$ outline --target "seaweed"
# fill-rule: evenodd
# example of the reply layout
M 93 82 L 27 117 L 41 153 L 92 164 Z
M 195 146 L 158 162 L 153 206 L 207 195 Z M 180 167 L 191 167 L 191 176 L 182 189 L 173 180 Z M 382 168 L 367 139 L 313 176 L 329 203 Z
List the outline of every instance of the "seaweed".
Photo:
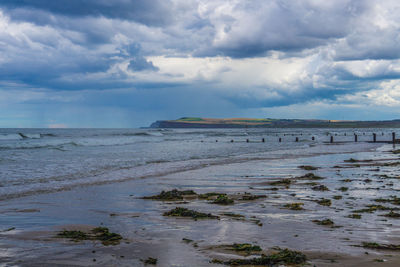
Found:
M 186 238 L 182 238 L 182 241 L 186 243 L 190 243 L 194 241 L 193 240 Z
M 317 170 L 318 168 L 313 166 L 307 165 L 300 165 L 302 166 L 298 166 L 298 168 L 306 170 Z
M 392 218 L 400 218 L 400 213 L 396 213 L 396 212 L 391 211 L 388 213 L 381 216 Z
M 336 195 L 332 197 L 334 198 L 332 199 L 339 200 L 343 198 L 341 195 Z
M 344 162 L 352 163 L 359 162 L 361 162 L 359 160 L 352 158 L 351 158 L 347 160 L 344 160 Z
M 296 179 L 307 180 L 320 180 L 325 179 L 325 178 L 318 176 L 313 173 L 307 173 L 307 174 L 300 176 L 296 177 Z
M 338 190 L 344 192 L 348 191 L 348 187 L 342 187 L 338 188 Z
M 292 180 L 288 179 L 282 179 L 277 181 L 271 182 L 270 181 L 269 185 L 276 186 L 286 186 L 288 187 L 292 182 Z
M 362 243 L 361 247 L 366 248 L 373 249 L 390 250 L 400 250 L 400 245 L 387 244 L 381 244 L 373 242 L 362 242 Z
M 195 219 L 195 220 L 200 219 L 219 219 L 219 216 L 213 215 L 209 213 L 203 213 L 192 210 L 186 209 L 188 208 L 177 207 L 176 208 L 164 213 L 163 216 L 182 217 L 189 217 Z
M 347 216 L 348 218 L 357 219 L 361 219 L 362 215 L 361 217 L 361 214 L 358 214 L 355 213 L 351 214 Z
M 398 150 L 392 150 L 391 152 L 394 154 L 400 154 L 400 149 L 396 149 Z
M 198 195 L 192 190 L 188 190 L 180 191 L 176 189 L 174 189 L 170 191 L 162 191 L 160 194 L 151 196 L 143 197 L 142 199 L 160 200 L 163 201 L 172 201 L 183 200 L 183 196 L 190 195 Z
M 219 195 L 215 200 L 210 203 L 214 204 L 225 205 L 229 205 L 234 204 L 234 200 L 229 198 L 228 196 L 223 194 L 224 195 Z
M 225 193 L 209 192 L 210 193 L 199 194 L 198 197 L 200 199 L 204 199 L 208 200 L 221 195 L 226 195 Z
M 306 263 L 307 259 L 306 255 L 300 252 L 287 249 L 279 249 L 279 252 L 269 255 L 262 255 L 261 257 L 257 257 L 248 259 L 232 259 L 228 261 L 223 262 L 219 260 L 213 260 L 210 262 L 217 263 L 222 263 L 226 265 L 265 265 L 269 266 L 281 264 L 302 264 Z
M 352 211 L 355 213 L 362 213 L 366 212 L 368 213 L 372 213 L 378 210 L 383 211 L 387 211 L 387 210 L 391 211 L 394 210 L 398 210 L 398 208 L 393 208 L 380 205 L 367 205 L 366 208 Z
M 312 190 L 317 191 L 329 191 L 329 188 L 324 185 L 318 185 L 313 187 L 312 186 Z
M 241 196 L 242 197 L 238 199 L 244 201 L 250 201 L 259 199 L 263 198 L 267 198 L 267 196 L 265 195 L 254 195 L 247 193 L 245 193 L 245 194 Z
M 329 226 L 333 226 L 334 224 L 335 223 L 331 220 L 329 219 L 326 219 L 322 220 L 313 220 L 311 221 L 319 225 Z
M 69 238 L 70 240 L 78 242 L 78 241 L 89 240 L 97 240 L 101 241 L 103 245 L 114 245 L 119 244 L 120 240 L 122 240 L 122 236 L 116 233 L 109 232 L 109 229 L 105 227 L 96 227 L 91 230 L 87 233 L 82 231 L 76 230 L 64 230 L 58 233 L 56 237 L 59 238 Z
M 285 204 L 284 207 L 284 208 L 292 210 L 304 210 L 304 208 L 302 206 L 305 204 L 303 203 L 287 203 L 289 204 Z
M 331 201 L 332 200 L 323 198 L 319 200 L 314 201 L 320 205 L 325 206 L 331 206 Z
M 342 179 L 344 180 L 339 180 L 342 182 L 352 182 L 352 179 Z
M 396 205 L 400 205 L 400 198 L 396 197 L 398 196 L 396 196 L 391 195 L 393 196 L 388 196 L 390 197 L 386 199 L 382 198 L 375 199 L 374 201 L 384 203 L 390 203 Z
M 143 264 L 147 264 L 156 265 L 158 261 L 158 259 L 150 257 L 149 257 L 145 260 L 141 260 L 145 263 Z
M 257 245 L 253 245 L 248 243 L 243 243 L 237 244 L 239 243 L 234 243 L 234 244 L 230 246 L 234 251 L 243 252 L 249 253 L 262 251 L 261 247 Z

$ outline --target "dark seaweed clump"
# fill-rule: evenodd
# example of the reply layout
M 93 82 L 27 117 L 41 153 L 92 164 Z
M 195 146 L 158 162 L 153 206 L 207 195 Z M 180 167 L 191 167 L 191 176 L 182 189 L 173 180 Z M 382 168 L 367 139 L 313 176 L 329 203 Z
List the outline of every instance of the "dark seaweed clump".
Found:
M 374 201 L 382 203 L 390 203 L 396 205 L 400 205 L 400 198 L 399 198 L 396 196 L 390 196 L 388 199 L 380 198 L 374 200 Z
M 344 192 L 348 191 L 348 187 L 342 187 L 338 188 L 338 190 Z
M 320 204 L 318 205 L 327 206 L 331 206 L 331 201 L 332 200 L 323 198 L 321 199 L 316 201 L 316 203 Z
M 239 244 L 235 243 L 232 245 L 232 249 L 236 251 L 242 252 L 249 252 L 247 253 L 253 252 L 257 252 L 262 251 L 261 247 L 257 245 L 253 245 L 248 243 L 243 243 Z
M 188 208 L 177 207 L 176 208 L 164 213 L 163 216 L 182 217 L 189 217 L 195 219 L 219 219 L 219 216 L 216 216 L 209 213 L 203 213 L 192 210 L 186 209 Z
M 248 259 L 232 259 L 228 261 L 224 262 L 219 260 L 214 260 L 210 262 L 214 263 L 219 263 L 229 265 L 264 265 L 269 266 L 281 264 L 303 264 L 307 261 L 306 255 L 300 252 L 287 249 L 280 249 L 277 253 L 269 255 L 263 255 L 260 257 Z
M 271 182 L 270 181 L 269 185 L 276 186 L 287 186 L 287 187 L 293 182 L 289 179 L 282 179 L 277 181 Z
M 120 240 L 122 240 L 122 236 L 118 234 L 110 232 L 108 228 L 104 227 L 97 227 L 93 229 L 88 233 L 82 232 L 83 231 L 71 230 L 64 230 L 58 233 L 56 237 L 63 238 L 68 238 L 74 241 L 91 240 L 97 240 L 101 241 L 103 245 L 114 245 L 119 244 Z
M 328 219 L 323 219 L 325 220 L 313 220 L 311 221 L 319 225 L 330 226 L 334 225 L 334 222 L 332 220 Z
M 313 180 L 318 180 L 325 179 L 321 177 L 316 175 L 313 173 L 308 173 L 302 176 L 296 178 L 298 179 L 302 179 Z
M 391 218 L 400 218 L 400 213 L 396 213 L 396 212 L 391 211 L 388 213 L 381 216 L 383 216 Z
M 312 190 L 317 191 L 329 191 L 329 188 L 324 185 L 318 185 L 313 187 L 312 186 Z
M 208 200 L 213 198 L 216 197 L 223 195 L 227 195 L 225 193 L 209 192 L 210 193 L 199 194 L 198 197 L 200 199 L 206 199 Z
M 284 208 L 292 210 L 303 210 L 303 207 L 301 207 L 305 204 L 303 203 L 287 203 L 289 204 L 285 204 L 284 207 Z
M 242 196 L 242 197 L 238 199 L 241 200 L 246 201 L 250 201 L 259 199 L 263 198 L 267 198 L 267 196 L 265 195 L 254 195 L 247 193 L 243 195 Z
M 223 194 L 224 195 L 220 195 L 213 201 L 211 202 L 214 204 L 225 205 L 229 205 L 234 204 L 234 200 L 228 197 L 227 195 Z
M 354 213 L 349 215 L 348 214 L 348 218 L 357 219 L 361 219 L 362 215 L 361 217 L 361 214 L 358 214 Z
M 334 198 L 332 199 L 339 200 L 343 198 L 341 195 L 336 195 L 332 197 Z
M 147 264 L 156 265 L 158 261 L 156 258 L 148 257 L 150 258 L 148 258 L 142 262 L 144 262 L 144 264 Z
M 361 213 L 365 212 L 372 213 L 378 210 L 383 211 L 387 211 L 387 210 L 391 211 L 394 210 L 398 210 L 398 208 L 384 207 L 386 206 L 378 205 L 367 205 L 367 208 L 356 210 L 352 211 L 356 213 Z
M 297 167 L 305 170 L 317 170 L 318 168 L 313 166 L 307 165 L 302 165 Z
M 180 191 L 176 189 L 174 189 L 170 191 L 162 191 L 160 194 L 152 196 L 143 197 L 143 199 L 159 200 L 166 201 L 170 201 L 183 200 L 183 196 L 188 195 L 196 195 L 196 193 L 192 190 L 188 190 Z
M 374 249 L 391 250 L 400 250 L 400 245 L 395 245 L 391 244 L 385 245 L 387 244 L 380 244 L 373 242 L 363 242 L 361 246 L 361 247 L 366 248 Z

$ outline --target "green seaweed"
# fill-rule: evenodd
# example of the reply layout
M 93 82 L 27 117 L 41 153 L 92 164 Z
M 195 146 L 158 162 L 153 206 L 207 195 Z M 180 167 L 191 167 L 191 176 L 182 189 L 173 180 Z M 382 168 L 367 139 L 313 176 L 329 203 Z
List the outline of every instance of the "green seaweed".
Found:
M 304 208 L 302 207 L 304 204 L 305 203 L 301 203 L 297 202 L 299 203 L 289 203 L 284 205 L 284 208 L 292 210 L 304 210 Z
M 104 227 L 96 227 L 91 230 L 87 233 L 82 231 L 76 230 L 64 230 L 58 233 L 56 237 L 61 238 L 69 238 L 69 239 L 74 241 L 93 240 L 97 240 L 101 241 L 103 245 L 114 245 L 119 244 L 120 240 L 122 240 L 122 236 L 118 234 L 110 232 L 108 228 Z
M 341 195 L 336 195 L 332 197 L 334 198 L 332 199 L 339 200 L 343 198 Z
M 400 250 L 400 245 L 387 244 L 381 244 L 373 242 L 362 242 L 362 243 L 361 247 L 366 248 L 373 249 L 390 250 Z
M 313 173 L 308 173 L 302 176 L 296 177 L 296 179 L 300 179 L 313 180 L 318 180 L 325 179 L 321 177 L 316 175 Z
M 253 245 L 248 243 L 243 243 L 237 244 L 239 243 L 235 243 L 231 246 L 233 250 L 240 252 L 248 252 L 246 253 L 257 252 L 262 251 L 261 247 L 257 245 Z
M 199 194 L 198 197 L 200 199 L 204 199 L 208 200 L 221 195 L 226 195 L 225 193 L 209 192 L 210 193 Z
M 331 201 L 332 200 L 323 198 L 319 200 L 314 201 L 320 205 L 325 206 L 331 206 Z
M 348 187 L 342 187 L 338 188 L 338 190 L 344 192 L 348 191 Z
M 288 179 L 282 179 L 277 181 L 271 182 L 270 181 L 269 185 L 276 186 L 289 186 L 292 182 L 292 180 Z
M 248 259 L 232 259 L 228 261 L 223 262 L 223 264 L 228 265 L 256 265 L 261 266 L 259 265 L 274 266 L 280 264 L 302 264 L 306 263 L 307 259 L 306 255 L 300 252 L 287 249 L 279 249 L 279 252 L 269 255 L 262 255 L 261 257 L 257 257 Z M 218 259 L 215 263 L 222 263 Z
M 158 261 L 158 259 L 150 257 L 149 257 L 145 260 L 143 260 L 144 264 L 147 264 L 156 265 Z
M 383 211 L 387 211 L 398 210 L 398 208 L 393 208 L 380 205 L 367 205 L 366 208 L 352 211 L 355 213 L 363 213 L 367 212 L 368 213 L 372 213 L 378 210 Z
M 317 191 L 329 191 L 329 188 L 324 185 L 318 185 L 313 187 L 312 186 L 312 190 Z
M 307 165 L 302 165 L 297 167 L 305 170 L 317 170 L 318 168 L 313 166 Z
M 229 205 L 234 204 L 234 200 L 230 198 L 226 195 L 219 195 L 215 200 L 210 203 L 214 204 L 225 205 Z
M 400 218 L 400 213 L 396 213 L 396 212 L 391 211 L 388 213 L 381 216 L 392 218 Z
M 400 205 L 400 198 L 396 197 L 398 196 L 396 196 L 391 195 L 393 196 L 388 196 L 390 197 L 386 199 L 382 198 L 375 199 L 374 201 L 384 203 L 390 203 L 396 205 Z
M 195 219 L 219 219 L 219 216 L 213 215 L 209 213 L 203 213 L 192 210 L 186 209 L 188 208 L 177 207 L 176 208 L 164 213 L 163 216 L 182 217 L 189 217 Z
M 243 195 L 239 198 L 239 200 L 246 201 L 250 201 L 259 199 L 263 198 L 267 198 L 267 196 L 265 195 L 254 195 L 247 193 Z
M 358 214 L 355 213 L 351 214 L 347 216 L 348 218 L 357 219 L 361 219 L 362 215 L 361 217 L 361 214 Z
M 334 224 L 335 223 L 331 220 L 329 219 L 326 219 L 322 220 L 313 220 L 311 221 L 319 225 L 329 226 L 333 226 Z
M 198 195 L 192 190 L 188 190 L 180 191 L 176 189 L 174 189 L 170 191 L 162 191 L 160 194 L 151 196 L 143 197 L 142 199 L 160 200 L 163 201 L 172 201 L 183 200 L 183 197 L 189 195 Z

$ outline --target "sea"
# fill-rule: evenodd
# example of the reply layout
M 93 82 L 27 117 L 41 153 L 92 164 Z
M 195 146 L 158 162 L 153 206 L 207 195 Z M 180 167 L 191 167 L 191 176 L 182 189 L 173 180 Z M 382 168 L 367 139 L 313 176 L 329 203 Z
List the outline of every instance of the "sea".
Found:
M 389 141 L 395 129 L 274 129 L 270 128 L 228 129 L 67 129 L 2 129 L 0 131 L 0 200 L 47 192 L 51 192 L 86 185 L 117 182 L 132 179 L 143 179 L 150 176 L 161 176 L 176 172 L 204 167 L 214 164 L 223 164 L 254 159 L 259 159 L 280 151 L 290 152 L 299 149 L 305 150 L 329 144 L 332 136 L 335 143 L 354 143 L 354 134 L 357 134 L 358 145 L 372 141 L 372 134 L 376 132 L 378 141 Z

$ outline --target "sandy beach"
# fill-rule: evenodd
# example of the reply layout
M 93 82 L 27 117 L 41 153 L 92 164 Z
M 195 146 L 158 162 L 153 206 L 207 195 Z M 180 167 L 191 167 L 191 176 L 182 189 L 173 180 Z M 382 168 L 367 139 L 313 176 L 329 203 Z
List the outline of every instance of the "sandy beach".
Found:
M 228 266 L 230 260 L 256 258 L 263 254 L 269 255 L 286 248 L 304 254 L 307 258 L 306 263 L 312 266 L 400 266 L 400 222 L 398 218 L 399 203 L 397 197 L 400 188 L 397 182 L 400 177 L 398 167 L 400 160 L 398 155 L 392 152 L 392 145 L 364 144 L 350 144 L 320 145 L 314 148 L 281 151 L 252 157 L 237 162 L 202 166 L 192 170 L 108 184 L 76 187 L 70 190 L 40 194 L 0 201 L 0 266 L 152 266 L 148 260 L 154 258 L 157 266 Z M 110 232 L 121 234 L 122 239 L 115 244 L 104 245 L 100 240 L 79 240 L 57 237 L 61 230 L 78 230 L 86 233 L 99 226 L 108 228 Z M 162 215 L 178 207 L 213 215 L 219 218 L 198 219 Z M 174 189 L 183 190 L 193 190 L 194 194 L 183 195 L 181 199 L 164 200 L 144 199 Z M 232 245 L 246 243 L 262 248 L 256 253 L 245 253 L 232 249 Z M 227 205 L 215 204 L 216 200 L 221 194 L 234 202 Z M 200 194 L 214 193 L 205 198 Z M 371 243 L 381 247 L 373 248 Z

